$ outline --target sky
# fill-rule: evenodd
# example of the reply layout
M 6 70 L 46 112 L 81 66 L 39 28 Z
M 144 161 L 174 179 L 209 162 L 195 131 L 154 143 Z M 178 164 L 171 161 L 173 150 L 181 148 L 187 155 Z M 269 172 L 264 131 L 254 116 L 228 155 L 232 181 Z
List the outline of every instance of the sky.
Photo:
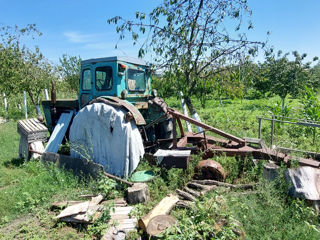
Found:
M 112 56 L 137 56 L 138 47 L 132 45 L 130 38 L 126 38 L 118 43 L 118 48 L 114 49 L 119 39 L 114 26 L 107 23 L 109 18 L 119 15 L 128 19 L 134 19 L 136 11 L 149 12 L 162 1 L 151 0 L 123 0 L 119 1 L 97 0 L 86 1 L 80 0 L 0 0 L 0 25 L 5 26 L 17 25 L 21 27 L 34 23 L 43 35 L 33 40 L 25 40 L 25 44 L 29 47 L 38 46 L 45 57 L 55 64 L 59 63 L 59 58 L 64 54 L 79 56 L 83 59 Z M 307 53 L 310 61 L 314 56 L 320 56 L 320 0 L 247 0 L 253 13 L 251 19 L 255 28 L 247 34 L 249 40 L 258 41 L 268 40 L 268 45 L 284 52 L 291 52 L 296 50 L 300 53 Z M 269 30 L 271 35 L 267 36 Z

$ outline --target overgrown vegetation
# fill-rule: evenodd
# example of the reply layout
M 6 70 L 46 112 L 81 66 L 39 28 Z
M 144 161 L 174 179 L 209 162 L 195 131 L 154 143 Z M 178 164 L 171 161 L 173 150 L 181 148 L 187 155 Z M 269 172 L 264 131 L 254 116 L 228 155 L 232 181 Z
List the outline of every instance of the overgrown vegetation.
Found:
M 198 112 L 202 120 L 208 124 L 240 137 L 258 137 L 258 116 L 296 122 L 303 118 L 311 123 L 320 121 L 319 87 L 320 83 L 320 65 L 316 56 L 311 63 L 306 61 L 306 55 L 293 51 L 293 59 L 279 51 L 276 55 L 273 49 L 266 51 L 264 62 L 256 62 L 253 57 L 263 43 L 247 41 L 245 32 L 234 38 L 243 29 L 243 16 L 252 14 L 246 1 L 207 1 L 187 1 L 165 0 L 149 14 L 137 12 L 136 22 L 124 20 L 120 15 L 108 20 L 115 24 L 122 40 L 126 31 L 130 32 L 134 43 L 138 43 L 138 34 L 151 33 L 139 52 L 141 57 L 149 51 L 155 53 L 159 74 L 153 77 L 153 86 L 171 107 L 180 109 L 179 92 L 183 93 L 191 113 Z M 33 160 L 27 162 L 17 158 L 19 137 L 16 131 L 16 120 L 24 117 L 22 93 L 26 91 L 28 95 L 28 117 L 36 115 L 31 105 L 38 105 L 42 99 L 44 88 L 48 88 L 51 80 L 56 80 L 57 98 L 77 98 L 80 72 L 80 57 L 62 55 L 58 67 L 49 63 L 38 48 L 30 49 L 21 44 L 24 37 L 42 35 L 33 23 L 23 27 L 0 26 L 0 116 L 9 119 L 8 123 L 0 124 L 0 239 L 99 239 L 108 227 L 112 203 L 106 205 L 102 215 L 95 223 L 87 227 L 80 225 L 77 229 L 53 219 L 57 214 L 50 210 L 51 203 L 57 200 L 78 200 L 81 194 L 103 193 L 108 200 L 125 195 L 125 187 L 107 178 L 96 180 L 76 176 L 71 172 Z M 232 157 L 220 156 L 213 158 L 225 168 L 228 183 L 259 183 L 252 193 L 244 194 L 223 189 L 215 190 L 200 198 L 189 210 L 174 209 L 172 213 L 178 220 L 177 224 L 161 235 L 159 239 L 235 239 L 243 237 L 247 239 L 320 239 L 320 226 L 318 214 L 302 200 L 289 198 L 283 178 L 284 166 L 279 177 L 274 183 L 265 182 L 261 177 L 263 160 L 255 163 L 251 157 L 240 159 Z M 192 155 L 189 168 L 184 171 L 180 169 L 165 169 L 153 166 L 143 158 L 137 170 L 152 170 L 157 176 L 148 183 L 151 193 L 151 201 L 146 204 L 137 204 L 131 214 L 140 217 L 144 215 L 166 195 L 183 186 L 192 178 L 195 165 L 202 158 Z M 274 145 L 316 152 L 320 152 L 319 131 L 315 128 L 295 125 L 275 123 L 274 134 L 271 138 L 271 122 L 263 119 L 261 129 L 262 137 L 269 146 L 272 138 Z M 225 29 L 223 21 L 234 22 L 234 29 Z M 143 234 L 137 232 L 130 235 L 133 240 Z M 8 108 L 4 109 L 4 93 L 7 97 Z M 248 22 L 247 28 L 252 29 L 252 23 Z
M 317 216 L 312 208 L 308 207 L 304 201 L 287 198 L 286 186 L 279 180 L 275 183 L 266 183 L 261 180 L 262 168 L 262 162 L 254 164 L 251 158 L 241 160 L 230 157 L 221 156 L 213 159 L 222 164 L 227 174 L 227 183 L 245 183 L 260 182 L 259 186 L 254 190 L 254 194 L 244 195 L 239 192 L 229 192 L 222 189 L 218 189 L 199 199 L 191 210 L 174 209 L 172 215 L 178 219 L 178 223 L 162 235 L 161 239 L 202 239 L 206 238 L 227 239 L 237 239 L 242 230 L 245 234 L 245 239 L 318 239 L 320 226 Z M 57 200 L 74 200 L 79 199 L 79 195 L 84 194 L 104 192 L 110 199 L 124 195 L 124 188 L 109 180 L 101 180 L 97 182 L 92 180 L 83 181 L 72 174 L 51 166 L 47 167 L 36 161 L 24 162 L 16 158 L 18 150 L 18 135 L 16 131 L 16 123 L 13 121 L 0 125 L 0 156 L 1 162 L 0 173 L 0 209 L 1 221 L 0 236 L 7 240 L 17 236 L 24 238 L 35 238 L 68 239 L 91 238 L 101 235 L 108 226 L 105 222 L 108 218 L 108 206 L 101 220 L 86 229 L 73 229 L 69 225 L 57 222 L 53 219 L 56 213 L 50 211 L 50 204 Z M 239 136 L 257 137 L 257 115 L 268 115 L 269 106 L 274 106 L 281 98 L 272 98 L 267 100 L 231 100 L 224 100 L 224 106 L 220 106 L 219 100 L 210 100 L 204 109 L 199 112 L 203 120 L 208 123 Z M 132 213 L 139 217 L 144 215 L 167 194 L 178 188 L 182 188 L 192 177 L 194 167 L 201 158 L 193 155 L 189 168 L 185 171 L 178 169 L 167 170 L 150 165 L 146 160 L 142 160 L 137 170 L 151 170 L 155 172 L 156 177 L 148 183 L 151 193 L 151 201 L 146 204 L 137 204 Z M 295 131 L 301 134 L 299 129 L 288 130 L 290 126 L 285 126 L 282 138 L 289 138 Z M 305 138 L 300 139 L 296 146 L 307 146 L 306 138 L 311 145 L 312 137 L 306 133 Z M 295 109 L 304 109 L 298 100 L 292 100 L 290 104 Z M 263 136 L 267 137 L 270 133 L 270 123 L 262 127 Z M 173 98 L 166 100 L 172 107 L 179 108 L 178 102 Z M 195 100 L 195 106 L 200 108 L 201 102 Z M 133 233 L 129 235 L 134 239 L 140 233 Z

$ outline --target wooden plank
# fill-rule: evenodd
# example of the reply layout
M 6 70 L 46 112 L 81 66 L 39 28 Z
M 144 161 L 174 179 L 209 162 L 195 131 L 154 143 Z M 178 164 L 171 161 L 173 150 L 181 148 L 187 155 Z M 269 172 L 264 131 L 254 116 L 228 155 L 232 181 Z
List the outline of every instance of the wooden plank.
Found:
M 25 119 L 24 124 L 28 126 L 32 133 L 33 132 L 36 130 L 34 130 L 34 126 L 32 124 L 31 125 L 27 119 L 26 121 Z
M 50 152 L 57 153 L 57 152 L 62 141 L 64 137 L 72 118 L 74 112 L 70 111 L 66 113 L 62 113 L 59 119 L 57 124 L 54 129 L 53 133 L 52 133 L 48 143 L 45 149 L 45 152 Z
M 41 122 L 39 120 L 35 118 L 35 123 L 36 121 L 41 128 L 43 130 L 47 131 L 48 130 L 46 126 Z
M 112 216 L 112 220 L 123 220 L 128 219 L 128 215 L 126 214 L 117 214 L 113 215 L 110 216 Z
M 35 125 L 35 127 L 39 130 L 37 131 L 41 131 L 45 130 L 43 125 L 38 121 L 37 123 L 36 119 L 37 120 L 35 117 L 34 119 L 30 119 L 30 122 Z
M 63 221 L 70 222 L 79 222 L 88 223 L 95 220 L 94 219 L 95 213 L 99 211 L 100 210 L 102 206 L 98 204 L 102 201 L 104 197 L 101 195 L 96 196 L 98 197 L 94 197 L 89 201 L 82 202 L 68 207 L 59 214 L 56 218 L 57 218 Z
M 129 206 L 127 207 L 116 207 L 112 208 L 110 212 L 110 216 L 117 215 L 126 214 L 128 215 L 133 208 L 134 207 Z
M 68 207 L 59 214 L 56 218 L 59 219 L 66 217 L 73 216 L 71 215 L 76 215 L 80 213 L 83 213 L 87 211 L 89 206 L 89 201 L 85 201 L 78 204 L 73 205 Z
M 37 125 L 34 121 L 31 120 L 33 119 L 28 119 L 27 121 L 32 127 L 34 132 L 36 132 L 40 130 Z
M 20 120 L 19 122 L 18 120 L 18 126 L 19 128 L 19 124 L 20 124 L 23 130 L 27 131 L 27 133 L 32 131 L 31 130 L 29 127 L 30 126 L 27 126 L 24 122 L 24 120 Z
M 83 201 L 61 201 L 59 202 L 55 202 L 51 204 L 51 209 L 63 209 L 69 206 L 70 206 L 81 203 Z

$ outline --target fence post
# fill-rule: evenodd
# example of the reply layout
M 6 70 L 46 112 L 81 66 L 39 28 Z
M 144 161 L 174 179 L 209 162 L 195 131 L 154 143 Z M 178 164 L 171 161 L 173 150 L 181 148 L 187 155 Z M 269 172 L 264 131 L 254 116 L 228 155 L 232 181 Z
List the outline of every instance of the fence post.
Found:
M 273 115 L 272 116 L 271 132 L 271 148 L 273 144 L 274 130 L 274 125 L 275 121 L 274 123 L 275 116 Z
M 46 101 L 47 100 L 49 100 L 48 91 L 47 89 L 44 89 L 44 93 Z
M 6 95 L 7 94 L 3 93 L 3 97 L 4 107 L 7 114 L 8 112 L 7 100 Z
M 24 90 L 24 105 L 25 115 L 25 119 L 29 118 L 28 117 L 27 108 L 27 102 L 26 93 Z
M 262 118 L 258 118 L 259 123 L 258 134 L 258 139 L 261 139 L 261 128 L 262 122 Z

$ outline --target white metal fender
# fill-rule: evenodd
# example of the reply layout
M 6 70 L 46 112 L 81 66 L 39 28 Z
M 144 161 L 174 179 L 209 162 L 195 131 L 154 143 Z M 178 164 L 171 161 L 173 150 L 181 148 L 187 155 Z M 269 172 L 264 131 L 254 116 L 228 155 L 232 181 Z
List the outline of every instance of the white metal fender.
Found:
M 134 121 L 126 122 L 124 117 L 126 112 L 125 110 L 115 108 L 109 105 L 102 103 L 94 103 L 81 109 L 75 117 L 71 126 L 69 136 L 70 141 L 71 157 L 84 158 L 91 160 L 104 166 L 104 170 L 111 174 L 126 178 L 135 170 L 144 154 L 144 150 L 142 138 L 138 129 Z

